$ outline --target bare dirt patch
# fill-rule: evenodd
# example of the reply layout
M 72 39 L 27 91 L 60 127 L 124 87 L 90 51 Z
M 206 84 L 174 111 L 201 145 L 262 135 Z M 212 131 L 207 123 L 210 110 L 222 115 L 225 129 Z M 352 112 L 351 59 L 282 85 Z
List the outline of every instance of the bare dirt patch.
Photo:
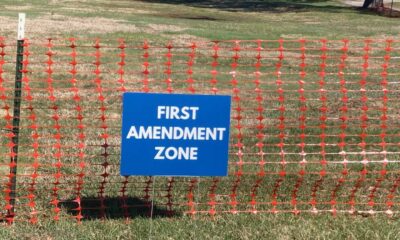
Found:
M 183 46 L 187 46 L 194 42 L 203 42 L 207 41 L 207 39 L 187 34 L 180 34 L 176 36 L 167 36 L 170 38 L 174 45 Z
M 171 32 L 179 32 L 184 30 L 187 28 L 183 28 L 178 26 L 172 25 L 154 24 L 149 24 L 147 30 L 147 32 L 152 33 L 156 33 L 168 31 Z
M 31 5 L 17 6 L 11 6 L 7 5 L 3 7 L 8 10 L 18 10 L 16 11 L 21 10 L 28 10 L 32 8 L 32 6 Z
M 100 17 L 84 18 L 69 17 L 60 15 L 50 15 L 32 19 L 28 19 L 26 22 L 26 31 L 35 35 L 43 36 L 43 34 L 51 35 L 70 32 L 100 33 L 125 32 L 138 32 L 139 30 L 136 26 L 132 24 L 128 24 L 121 21 L 114 20 Z M 14 18 L 6 17 L 0 17 L 0 31 L 5 32 L 15 31 L 17 28 L 17 22 Z
M 101 34 L 119 32 L 124 32 L 135 33 L 142 32 L 152 34 L 161 34 L 165 32 L 180 32 L 187 29 L 179 26 L 162 24 L 149 24 L 143 27 L 139 27 L 134 24 L 121 20 L 117 20 L 100 17 L 92 17 L 82 18 L 66 16 L 57 14 L 53 15 L 49 15 L 51 14 L 34 19 L 27 19 L 26 24 L 26 30 L 27 34 L 30 38 L 35 37 L 40 37 L 53 36 L 59 34 L 78 34 L 83 32 L 86 34 Z M 15 18 L 0 16 L 0 32 L 6 33 L 9 32 L 16 32 L 17 26 L 17 22 Z

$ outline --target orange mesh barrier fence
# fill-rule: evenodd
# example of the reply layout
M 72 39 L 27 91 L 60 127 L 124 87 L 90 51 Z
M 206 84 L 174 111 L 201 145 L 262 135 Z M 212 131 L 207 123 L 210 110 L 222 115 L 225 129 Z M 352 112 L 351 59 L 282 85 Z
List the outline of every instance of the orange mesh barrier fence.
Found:
M 153 215 L 168 216 L 183 214 L 212 216 L 224 213 L 342 213 L 397 214 L 400 210 L 400 40 L 389 39 L 377 40 L 275 40 L 190 42 L 185 40 L 163 43 L 116 39 L 26 39 L 23 44 L 22 77 L 20 89 L 15 89 L 16 41 L 0 37 L 0 100 L 1 152 L 0 176 L 3 191 L 0 196 L 1 217 L 8 222 L 74 218 L 78 221 L 96 218 L 128 218 L 151 215 L 151 202 L 154 201 Z M 221 178 L 123 177 L 119 174 L 121 114 L 121 97 L 123 92 L 149 92 L 207 94 L 228 94 L 232 96 L 231 133 L 229 153 L 229 176 Z M 14 101 L 20 100 L 20 116 L 14 116 Z M 19 122 L 18 132 L 12 127 L 17 118 Z M 15 95 L 16 90 L 21 90 L 21 96 Z

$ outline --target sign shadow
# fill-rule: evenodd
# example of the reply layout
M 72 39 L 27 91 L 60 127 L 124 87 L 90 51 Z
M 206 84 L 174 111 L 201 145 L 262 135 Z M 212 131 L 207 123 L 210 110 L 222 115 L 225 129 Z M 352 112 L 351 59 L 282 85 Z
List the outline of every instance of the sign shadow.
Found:
M 159 207 L 155 202 L 152 208 L 152 202 L 134 197 L 107 197 L 103 198 L 99 197 L 88 197 L 86 198 L 81 198 L 80 203 L 74 199 L 59 202 L 59 207 L 65 210 L 71 216 L 78 217 L 80 212 L 82 220 L 111 219 L 134 218 L 159 218 L 180 216 L 181 214 L 175 211 L 168 210 L 164 207 Z

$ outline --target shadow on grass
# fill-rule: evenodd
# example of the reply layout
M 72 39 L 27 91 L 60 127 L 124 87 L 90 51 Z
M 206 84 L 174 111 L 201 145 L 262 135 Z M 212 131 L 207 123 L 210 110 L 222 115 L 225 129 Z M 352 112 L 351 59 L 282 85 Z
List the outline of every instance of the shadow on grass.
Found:
M 319 11 L 322 12 L 340 12 L 344 10 L 355 9 L 359 8 L 348 6 L 344 6 L 332 5 L 332 0 L 283 0 L 279 1 L 271 0 L 254 0 L 250 1 L 228 0 L 223 1 L 217 0 L 198 0 L 200 1 L 192 0 L 139 0 L 145 2 L 159 3 L 180 5 L 184 5 L 193 7 L 206 8 L 211 8 L 228 11 L 237 12 L 272 12 L 276 13 L 293 12 Z
M 149 218 L 151 217 L 156 218 L 180 216 L 180 214 L 174 211 L 170 211 L 160 206 L 154 205 L 152 210 L 150 201 L 145 201 L 138 198 L 132 197 L 121 198 L 121 197 L 106 198 L 102 199 L 92 197 L 94 198 L 82 198 L 80 201 L 80 209 L 77 201 L 73 200 L 69 200 L 60 202 L 60 207 L 65 209 L 67 213 L 73 216 L 77 216 L 81 210 L 82 219 L 85 220 L 91 220 L 107 218 L 108 219 L 133 218 L 140 217 Z

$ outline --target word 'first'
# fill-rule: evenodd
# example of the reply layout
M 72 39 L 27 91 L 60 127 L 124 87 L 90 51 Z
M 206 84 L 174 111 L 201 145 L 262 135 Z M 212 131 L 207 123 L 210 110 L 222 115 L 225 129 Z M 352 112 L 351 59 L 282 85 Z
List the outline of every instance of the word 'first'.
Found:
M 157 118 L 160 119 L 167 119 L 188 120 L 196 120 L 197 116 L 197 112 L 199 109 L 199 107 L 192 107 L 184 106 L 180 108 L 181 107 L 173 106 L 158 106 L 157 111 Z

